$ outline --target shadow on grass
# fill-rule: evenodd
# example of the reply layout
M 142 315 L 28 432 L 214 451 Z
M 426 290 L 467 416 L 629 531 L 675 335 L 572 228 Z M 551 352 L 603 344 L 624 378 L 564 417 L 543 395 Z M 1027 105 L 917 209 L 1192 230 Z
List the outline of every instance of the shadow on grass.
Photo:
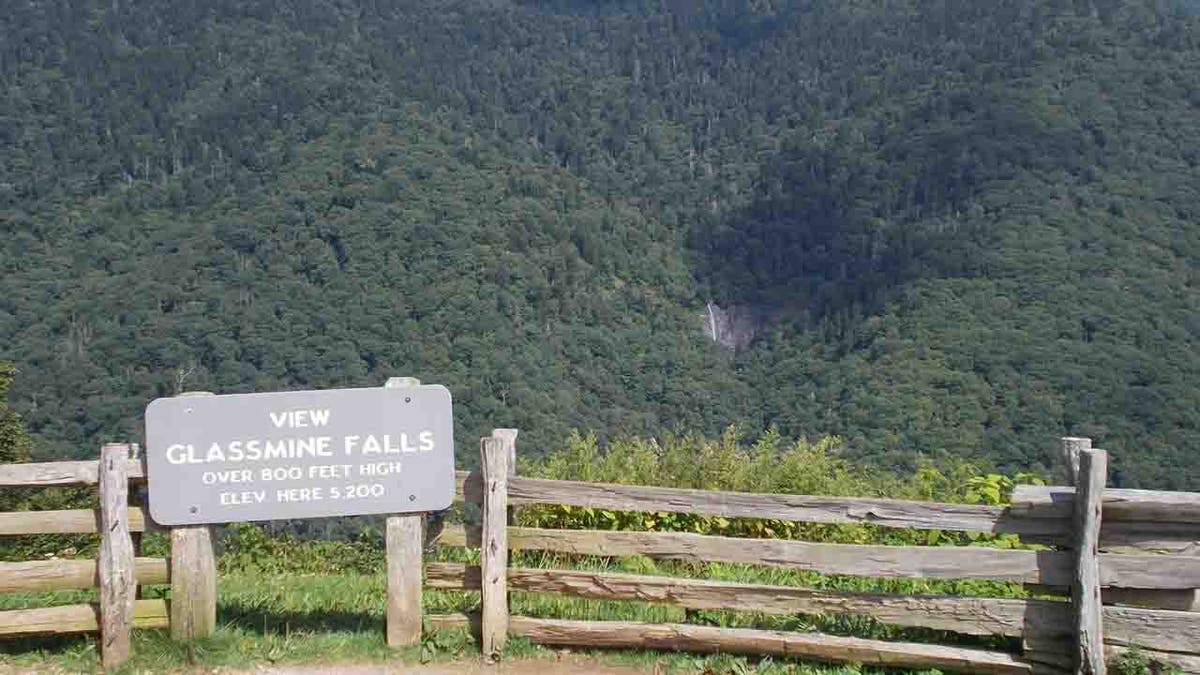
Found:
M 222 603 L 218 609 L 218 625 L 230 625 L 243 630 L 263 635 L 282 634 L 294 631 L 307 632 L 372 632 L 383 634 L 386 625 L 383 618 L 364 613 L 318 610 L 310 612 L 286 612 L 239 604 Z
M 94 641 L 94 635 L 85 633 L 75 633 L 77 634 L 32 636 L 0 640 L 0 655 L 11 656 L 41 652 L 53 652 L 57 653 L 85 649 L 91 646 Z

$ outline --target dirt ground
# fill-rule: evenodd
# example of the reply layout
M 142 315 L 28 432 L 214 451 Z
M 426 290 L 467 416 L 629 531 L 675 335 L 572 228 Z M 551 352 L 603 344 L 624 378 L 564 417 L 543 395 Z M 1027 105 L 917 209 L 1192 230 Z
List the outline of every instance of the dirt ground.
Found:
M 210 668 L 202 669 L 192 668 L 176 671 L 188 675 L 421 675 L 529 675 L 545 673 L 551 675 L 643 675 L 654 671 L 603 664 L 591 659 L 569 655 L 563 655 L 556 659 L 513 659 L 494 665 L 486 665 L 476 659 L 432 664 L 380 663 L 339 663 L 260 666 L 252 669 Z M 29 672 L 43 675 L 67 673 L 56 669 L 22 668 L 0 665 L 0 675 L 24 675 Z
M 477 659 L 433 664 L 369 664 L 339 663 L 308 665 L 269 666 L 248 670 L 217 670 L 212 672 L 221 675 L 394 675 L 406 674 L 419 675 L 528 675 L 544 673 L 555 675 L 641 675 L 650 671 L 629 667 L 606 665 L 590 659 L 568 655 L 555 659 L 524 659 L 510 660 L 494 665 L 486 665 Z

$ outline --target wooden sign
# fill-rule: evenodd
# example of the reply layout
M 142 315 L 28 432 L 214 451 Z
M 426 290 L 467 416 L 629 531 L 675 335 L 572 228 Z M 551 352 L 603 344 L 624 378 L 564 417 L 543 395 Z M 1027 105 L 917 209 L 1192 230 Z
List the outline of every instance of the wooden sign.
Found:
M 150 513 L 162 526 L 442 510 L 449 507 L 454 493 L 454 453 L 451 393 L 443 386 L 427 385 L 407 388 L 368 388 L 166 398 L 154 400 L 146 409 L 146 447 Z

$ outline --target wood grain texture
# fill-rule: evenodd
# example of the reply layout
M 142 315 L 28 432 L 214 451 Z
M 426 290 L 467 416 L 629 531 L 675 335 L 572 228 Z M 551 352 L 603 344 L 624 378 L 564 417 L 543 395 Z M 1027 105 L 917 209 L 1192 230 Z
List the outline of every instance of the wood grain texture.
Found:
M 1186 523 L 1134 521 L 1101 521 L 1100 551 L 1116 553 L 1150 553 L 1184 555 L 1200 555 L 1200 523 Z
M 1063 636 L 1058 635 L 1050 636 L 1031 634 L 1022 639 L 1022 658 L 1034 665 L 1036 673 L 1075 673 L 1073 662 L 1074 642 L 1073 635 Z
M 891 577 L 960 578 L 983 578 L 1067 585 L 1071 576 L 1068 557 L 1063 553 L 1004 550 L 976 547 L 916 547 L 822 544 L 789 540 L 732 538 L 681 533 L 509 528 L 510 548 L 543 550 L 582 555 L 615 556 L 643 555 L 669 559 L 754 564 L 810 570 L 823 573 Z M 462 537 L 467 545 L 478 545 L 478 530 L 468 533 L 460 527 L 447 527 L 442 540 L 448 545 L 457 545 Z
M 100 609 L 98 604 L 79 604 L 35 609 L 0 611 L 0 636 L 12 636 L 90 632 L 98 631 L 100 627 Z M 167 602 L 161 599 L 136 600 L 132 627 L 139 629 L 163 629 L 169 626 Z
M 74 486 L 83 485 L 95 485 L 98 481 L 98 461 L 93 460 L 6 464 L 0 465 L 0 487 Z M 146 476 L 142 461 L 126 458 L 126 473 L 131 480 L 144 480 Z
M 1200 558 L 1188 556 L 1158 555 L 1142 555 L 1101 553 L 1099 557 L 1101 586 L 1112 587 L 1142 589 L 1188 589 L 1200 587 Z
M 1061 438 L 1062 446 L 1063 476 L 1066 486 L 1077 486 L 1080 470 L 1080 456 L 1082 452 L 1092 447 L 1092 439 L 1084 437 L 1065 437 Z
M 1070 552 L 1006 550 L 983 547 L 920 547 L 823 544 L 789 540 L 731 538 L 683 533 L 564 530 L 509 527 L 509 549 L 543 550 L 571 554 L 620 557 L 634 555 L 692 561 L 729 562 L 806 569 L 822 573 L 861 576 L 935 578 L 988 578 L 1068 588 L 1074 575 Z M 1129 588 L 1200 588 L 1200 559 L 1182 556 L 1100 554 L 1102 585 Z M 440 546 L 479 547 L 480 530 L 451 524 L 445 528 L 438 540 Z
M 882 641 L 820 634 L 725 628 L 684 624 L 651 624 L 615 621 L 576 621 L 511 617 L 512 634 L 523 636 L 538 644 L 557 646 L 640 649 L 779 656 L 827 661 L 855 662 L 871 666 L 921 668 L 935 668 L 959 672 L 1010 674 L 1032 672 L 1030 666 L 1010 654 L 936 645 Z
M 931 628 L 981 636 L 991 635 L 1020 636 L 1028 620 L 1037 620 L 1040 630 L 1051 630 L 1068 617 L 1066 603 L 1045 602 L 1037 617 L 1031 617 L 1028 603 L 1022 600 L 842 593 L 823 591 L 803 587 L 758 585 L 719 581 L 587 571 L 510 568 L 508 572 L 509 589 L 531 592 L 557 593 L 597 600 L 632 600 L 664 603 L 697 610 L 725 610 L 783 615 L 803 614 L 820 615 L 865 615 L 893 625 Z M 426 587 L 477 591 L 480 586 L 479 568 L 458 563 L 432 563 L 427 566 Z M 1053 605 L 1060 605 L 1057 611 L 1051 611 Z
M 213 530 L 209 525 L 176 527 L 171 530 L 171 542 L 170 575 L 171 584 L 170 625 L 173 638 L 187 640 L 210 636 L 216 627 L 217 573 L 213 544 Z
M 497 438 L 505 449 L 508 455 L 507 471 L 510 482 L 517 474 L 517 454 L 516 441 L 520 430 L 513 428 L 497 428 L 492 431 L 493 438 Z M 508 499 L 508 506 L 506 510 L 508 523 L 517 523 L 517 507 Z
M 1018 505 L 1012 509 L 990 506 L 941 504 L 898 500 L 716 492 L 523 478 L 514 476 L 510 482 L 510 504 L 551 503 L 616 510 L 674 511 L 730 517 L 794 519 L 803 522 L 866 524 L 888 527 L 1019 534 L 1026 542 L 1069 546 L 1074 495 L 1073 488 L 1059 488 L 1053 497 L 1037 497 L 1030 486 L 1018 486 Z M 1200 523 L 1112 520 L 1108 514 L 1101 530 L 1101 550 L 1119 552 L 1200 553 Z M 482 484 L 479 472 L 457 471 L 455 501 L 482 502 Z
M 0 512 L 0 536 L 40 534 L 78 534 L 97 533 L 101 531 L 100 522 L 101 515 L 98 509 L 77 509 L 73 510 L 57 510 L 14 512 Z M 142 532 L 151 529 L 158 529 L 149 519 L 146 511 L 140 507 L 130 507 L 128 514 L 129 528 L 131 532 Z
M 1106 488 L 1102 496 L 1102 518 L 1105 522 L 1116 521 L 1134 521 L 1160 523 L 1188 523 L 1200 525 L 1200 493 Z M 1034 518 L 1068 518 L 1072 517 L 1075 492 L 1073 487 L 1020 485 L 1013 489 L 1011 511 L 1015 516 Z M 1200 535 L 1200 526 L 1193 531 Z
M 481 539 L 481 617 L 482 621 L 481 648 L 486 660 L 495 661 L 500 657 L 506 644 L 509 618 L 507 574 L 509 546 L 508 541 L 507 487 L 509 482 L 509 448 L 502 437 L 494 436 L 481 439 L 481 462 L 484 492 Z
M 1116 606 L 1103 606 L 1103 638 L 1106 645 L 1133 646 L 1160 651 L 1187 652 L 1200 655 L 1200 615 L 1196 612 Z
M 474 633 L 478 634 L 480 630 L 480 615 L 476 613 L 455 613 L 451 614 L 441 614 L 427 615 L 424 620 L 430 631 L 468 630 Z
M 422 630 L 422 582 L 424 531 L 424 513 L 410 513 L 394 515 L 387 518 L 385 538 L 387 578 L 386 617 L 386 642 L 391 647 L 404 647 L 420 644 Z M 421 382 L 417 377 L 389 377 L 383 387 L 400 389 L 420 386 Z
M 834 524 L 863 524 L 884 527 L 998 533 L 1010 533 L 1046 537 L 1063 537 L 1065 523 L 1050 519 L 1014 518 L 1003 507 L 884 499 L 728 492 L 524 478 L 511 480 L 510 499 L 513 503 L 545 503 L 628 511 L 660 511 L 690 513 L 735 518 L 758 518 Z
M 1078 454 L 1077 495 L 1075 502 L 1074 528 L 1076 537 L 1073 552 L 1075 569 L 1071 587 L 1076 636 L 1076 648 L 1073 655 L 1076 671 L 1084 675 L 1103 675 L 1107 672 L 1104 657 L 1103 623 L 1099 556 L 1098 551 L 1101 520 L 1101 495 L 1104 491 L 1107 474 L 1107 455 L 1105 451 L 1082 448 Z
M 99 586 L 98 565 L 97 560 L 77 560 L 54 559 L 48 560 L 17 562 L 0 562 L 0 592 L 67 590 L 92 588 Z M 135 578 L 138 584 L 166 584 L 169 580 L 167 559 L 162 558 L 140 557 L 134 560 Z
M 1114 605 L 1193 612 L 1200 611 L 1200 590 L 1195 589 L 1185 590 L 1160 590 L 1138 589 L 1108 588 L 1102 590 L 1102 602 L 1106 605 Z
M 600 600 L 635 600 L 670 604 L 690 609 L 720 609 L 769 614 L 860 615 L 898 626 L 931 628 L 971 635 L 1001 635 L 1015 638 L 1030 633 L 1066 639 L 1073 637 L 1071 604 L 1057 601 L 843 593 L 789 586 L 773 586 L 681 578 L 587 571 L 509 568 L 508 575 L 509 590 L 555 593 Z M 1103 608 L 1106 644 L 1135 645 L 1158 650 L 1200 653 L 1200 615 L 1189 612 L 1110 606 Z M 429 563 L 426 570 L 426 586 L 432 588 L 474 591 L 480 589 L 480 568 L 459 563 Z
M 867 524 L 885 527 L 987 532 L 1011 532 L 1035 536 L 1063 538 L 1069 523 L 1065 517 L 1054 523 L 1052 518 L 1012 518 L 1003 507 L 883 499 L 728 492 L 515 477 L 510 482 L 510 502 L 514 504 L 555 504 L 629 511 L 664 511 L 728 517 L 776 519 L 835 524 Z M 483 495 L 480 473 L 459 470 L 456 474 L 456 499 L 479 504 Z
M 492 430 L 492 437 L 498 440 L 507 455 L 506 465 L 508 472 L 508 476 L 511 478 L 516 476 L 516 464 L 517 458 L 516 441 L 519 434 L 519 430 L 514 428 L 497 428 Z
M 1142 645 L 1136 650 L 1151 660 L 1181 668 L 1185 672 L 1200 672 L 1200 655 L 1196 655 L 1197 625 L 1194 616 L 1179 612 L 1157 612 L 1145 610 L 1131 610 L 1143 616 L 1128 623 L 1121 622 L 1120 615 L 1125 612 L 1124 608 L 1106 608 L 1106 626 L 1112 629 L 1107 636 L 1110 641 L 1106 646 L 1106 654 L 1109 659 L 1131 650 L 1128 645 L 1119 643 L 1118 634 L 1127 627 L 1130 632 L 1130 644 Z M 1059 632 L 1040 634 L 1051 638 L 1036 639 L 1026 644 L 1027 648 L 1033 650 L 1040 648 L 1050 651 L 1039 654 L 1035 651 L 1026 656 L 1026 660 L 1032 661 L 1039 656 L 1054 667 L 1048 670 L 1034 670 L 1034 672 L 1066 672 L 1071 668 L 1069 610 L 1064 603 L 1047 603 L 1061 606 L 1047 619 L 1047 623 L 1057 621 Z M 470 630 L 477 633 L 479 629 L 479 614 L 438 614 L 425 617 L 432 630 Z M 1145 636 L 1137 636 L 1134 625 L 1146 620 L 1161 621 L 1164 614 L 1173 615 L 1164 622 L 1143 625 Z M 1188 630 L 1187 637 L 1176 641 L 1177 629 Z M 515 585 L 519 576 L 515 575 L 509 579 Z M 1039 600 L 1030 604 L 1037 605 Z
M 136 595 L 134 552 L 128 521 L 128 488 L 127 461 L 130 457 L 130 447 L 124 444 L 106 444 L 101 451 L 98 479 L 102 530 L 98 556 L 101 660 L 104 669 L 113 669 L 125 662 L 129 656 Z
M 419 644 L 422 630 L 422 596 L 421 592 L 423 556 L 423 514 L 406 514 L 387 517 L 386 525 L 387 593 L 386 616 L 386 639 L 389 647 L 403 647 Z

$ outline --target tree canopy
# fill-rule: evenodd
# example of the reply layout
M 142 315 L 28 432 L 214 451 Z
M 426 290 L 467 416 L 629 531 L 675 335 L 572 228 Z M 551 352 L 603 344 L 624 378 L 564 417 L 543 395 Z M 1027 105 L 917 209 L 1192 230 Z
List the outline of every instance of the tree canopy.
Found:
M 523 453 L 543 454 L 579 428 L 607 436 L 693 431 L 713 435 L 735 420 L 752 436 L 773 425 L 787 436 L 838 434 L 845 455 L 908 472 L 922 455 L 964 457 L 1015 470 L 1049 467 L 1058 435 L 1088 435 L 1112 452 L 1116 484 L 1200 489 L 1200 299 L 1196 272 L 1200 246 L 1200 8 L 1193 0 L 1018 0 L 996 3 L 895 0 L 706 2 L 220 0 L 205 3 L 64 1 L 14 4 L 0 22 L 0 356 L 21 368 L 11 394 L 43 456 L 91 456 L 100 441 L 139 439 L 145 403 L 189 388 L 223 392 L 380 384 L 394 374 L 447 384 L 455 395 L 457 435 L 468 440 L 496 426 L 520 427 Z M 706 338 L 708 302 L 749 309 L 762 325 L 753 345 L 729 351 Z

